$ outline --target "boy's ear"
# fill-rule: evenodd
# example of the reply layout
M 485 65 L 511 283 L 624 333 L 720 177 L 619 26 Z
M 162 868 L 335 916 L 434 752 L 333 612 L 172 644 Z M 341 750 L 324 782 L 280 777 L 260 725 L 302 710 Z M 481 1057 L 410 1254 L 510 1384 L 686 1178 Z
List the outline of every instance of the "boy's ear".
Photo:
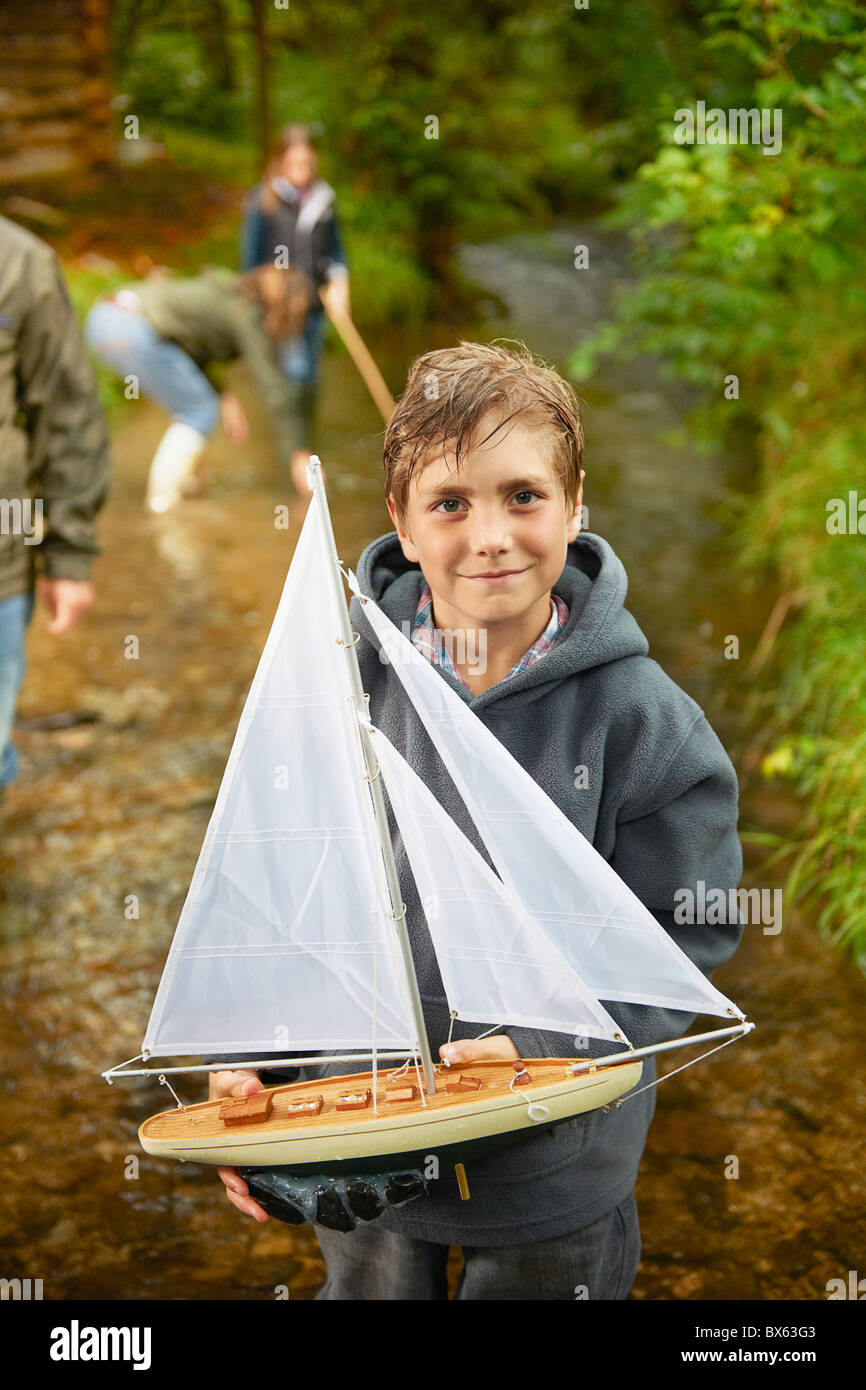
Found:
M 387 498 L 387 506 L 399 538 L 405 558 L 414 563 L 419 563 L 416 549 L 410 534 L 404 523 L 399 520 L 393 494 L 389 494 Z
M 579 483 L 573 515 L 569 520 L 567 531 L 567 538 L 569 543 L 575 540 L 580 532 L 582 507 L 583 485 L 585 473 L 581 468 L 579 476 Z

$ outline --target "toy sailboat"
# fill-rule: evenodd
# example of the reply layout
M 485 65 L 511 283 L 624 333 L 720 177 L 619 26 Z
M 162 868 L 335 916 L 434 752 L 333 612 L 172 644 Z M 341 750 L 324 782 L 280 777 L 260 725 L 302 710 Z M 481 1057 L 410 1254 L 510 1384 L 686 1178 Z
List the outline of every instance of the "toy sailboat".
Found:
M 139 1058 L 107 1070 L 102 1076 L 155 1075 L 171 1089 L 178 1107 L 145 1120 L 138 1135 L 150 1154 L 214 1164 L 281 1167 L 303 1174 L 385 1171 L 437 1155 L 440 1162 L 461 1162 L 624 1097 L 640 1081 L 643 1056 L 705 1041 L 742 1036 L 755 1026 L 711 984 L 587 840 L 358 584 L 351 570 L 346 576 L 459 792 L 496 869 L 491 868 L 368 714 L 318 458 L 309 467 L 311 498 L 274 621 L 241 717 L 209 826 L 157 993 Z M 567 1057 L 473 1063 L 460 1071 L 434 1062 L 424 1022 L 383 791 L 383 781 L 422 903 L 452 1018 L 495 1026 L 523 1026 L 575 1035 L 578 1052 L 591 1036 L 621 1047 L 597 1059 Z M 168 1073 L 207 1071 L 226 1064 L 159 1066 L 157 1059 L 267 1053 L 266 1067 L 367 1062 L 369 1070 L 266 1088 L 251 1097 L 183 1105 L 168 1081 Z M 721 1030 L 634 1049 L 601 999 L 721 1016 L 738 1022 Z

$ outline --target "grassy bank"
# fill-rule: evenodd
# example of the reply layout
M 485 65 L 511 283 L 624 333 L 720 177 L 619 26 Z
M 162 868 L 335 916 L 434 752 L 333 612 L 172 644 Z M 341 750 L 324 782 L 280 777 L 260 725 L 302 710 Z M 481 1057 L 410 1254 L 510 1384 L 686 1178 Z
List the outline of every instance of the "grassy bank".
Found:
M 807 409 L 787 410 L 762 437 L 763 472 L 760 491 L 744 511 L 739 531 L 741 562 L 754 577 L 772 570 L 778 577 L 779 597 L 772 613 L 767 648 L 779 620 L 783 625 L 745 707 L 764 777 L 786 779 L 802 801 L 803 815 L 794 843 L 755 833 L 752 838 L 769 846 L 768 864 L 788 864 L 787 900 L 805 902 L 817 910 L 818 925 L 829 941 L 849 947 L 866 974 L 866 908 L 862 888 L 866 871 L 866 683 L 863 672 L 863 634 L 866 629 L 866 488 L 862 485 L 866 427 L 855 391 L 829 385 L 820 390 L 820 400 Z
M 744 663 L 742 704 L 753 763 L 765 777 L 785 779 L 802 803 L 802 821 L 793 841 L 754 833 L 745 837 L 768 847 L 768 867 L 787 866 L 787 905 L 809 902 L 828 941 L 850 948 L 866 970 L 866 832 L 866 683 L 863 678 L 863 634 L 866 623 L 866 489 L 862 465 L 866 435 L 861 376 L 866 347 L 866 253 L 861 232 L 866 206 L 862 134 L 866 105 L 866 40 L 853 6 L 791 0 L 759 10 L 729 0 L 716 18 L 714 44 L 729 41 L 748 54 L 760 76 L 736 91 L 715 90 L 714 104 L 782 112 L 785 132 L 779 151 L 769 157 L 754 143 L 677 143 L 672 115 L 658 127 L 658 154 L 636 171 L 615 220 L 631 227 L 640 282 L 596 340 L 573 358 L 574 375 L 585 379 L 604 352 L 659 354 L 671 372 L 704 388 L 703 403 L 690 422 L 698 437 L 735 448 L 736 426 L 754 431 L 762 466 L 754 489 L 734 502 L 731 553 L 746 582 L 767 596 L 767 625 L 757 649 Z M 797 45 L 796 77 L 786 55 Z

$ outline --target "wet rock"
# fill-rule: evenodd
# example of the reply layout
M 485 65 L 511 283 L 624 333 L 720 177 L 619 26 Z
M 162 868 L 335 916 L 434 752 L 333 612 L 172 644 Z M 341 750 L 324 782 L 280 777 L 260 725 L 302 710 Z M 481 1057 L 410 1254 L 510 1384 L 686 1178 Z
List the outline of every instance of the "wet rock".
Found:
M 703 1288 L 703 1277 L 696 1271 L 691 1271 L 676 1281 L 673 1287 L 674 1297 L 678 1299 L 689 1299 L 698 1296 Z

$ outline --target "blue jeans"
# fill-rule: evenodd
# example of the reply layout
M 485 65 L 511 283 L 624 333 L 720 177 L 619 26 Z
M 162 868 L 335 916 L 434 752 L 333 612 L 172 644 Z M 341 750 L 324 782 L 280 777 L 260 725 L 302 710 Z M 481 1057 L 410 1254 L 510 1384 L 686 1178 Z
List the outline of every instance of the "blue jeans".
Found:
M 207 436 L 214 431 L 220 421 L 220 403 L 218 394 L 201 370 L 188 354 L 176 344 L 159 336 L 144 316 L 103 299 L 92 308 L 85 322 L 85 337 L 89 346 L 119 377 L 136 376 L 141 392 L 164 407 L 176 421 L 184 423 Z
M 636 1202 L 633 1191 L 620 1205 L 588 1227 L 560 1237 L 510 1246 L 463 1246 L 464 1266 L 453 1301 L 532 1300 L 624 1300 L 635 1278 L 642 1251 Z M 424 1241 L 380 1230 L 375 1220 L 346 1234 L 316 1227 L 316 1235 L 327 1265 L 327 1282 L 316 1297 L 320 1300 L 447 1300 L 447 1245 Z
M 4 787 L 17 776 L 18 766 L 17 752 L 10 738 L 17 696 L 26 668 L 25 634 L 33 612 L 34 594 L 30 591 L 0 600 L 0 788 Z
M 280 365 L 284 375 L 298 386 L 295 410 L 296 427 L 292 442 L 292 447 L 310 449 L 312 445 L 312 427 L 319 361 L 323 342 L 324 316 L 323 312 L 313 312 L 308 316 L 303 333 L 282 342 L 278 350 Z
M 308 315 L 303 333 L 284 341 L 280 346 L 279 352 L 280 364 L 285 376 L 291 380 L 314 386 L 318 375 L 318 366 L 323 344 L 324 314 L 319 310 Z

